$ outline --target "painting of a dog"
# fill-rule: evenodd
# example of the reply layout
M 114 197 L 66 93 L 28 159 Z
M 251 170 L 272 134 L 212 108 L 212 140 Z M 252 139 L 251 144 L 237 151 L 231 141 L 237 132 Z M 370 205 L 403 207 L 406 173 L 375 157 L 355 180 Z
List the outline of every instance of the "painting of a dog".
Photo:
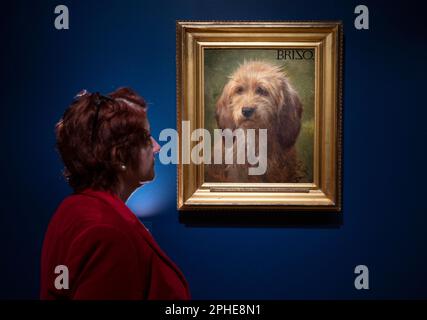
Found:
M 235 69 L 225 85 L 216 103 L 215 112 L 217 127 L 221 129 L 267 129 L 267 168 L 265 173 L 261 175 L 248 175 L 248 164 L 209 165 L 205 166 L 206 181 L 215 182 L 255 182 L 288 183 L 299 182 L 303 174 L 304 169 L 298 159 L 295 144 L 300 133 L 303 108 L 300 97 L 282 68 L 269 62 L 261 60 L 250 60 L 245 62 Z

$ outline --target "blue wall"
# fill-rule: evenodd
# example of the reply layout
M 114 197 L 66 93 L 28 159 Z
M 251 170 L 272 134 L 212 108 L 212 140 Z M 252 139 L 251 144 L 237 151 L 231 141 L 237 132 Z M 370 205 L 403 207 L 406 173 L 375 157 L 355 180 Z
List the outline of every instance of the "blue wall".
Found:
M 345 40 L 344 69 L 344 220 L 339 228 L 311 227 L 258 228 L 254 227 L 189 227 L 179 223 L 176 208 L 176 167 L 157 164 L 157 181 L 138 192 L 128 204 L 141 215 L 160 245 L 181 268 L 187 277 L 194 299 L 235 299 L 423 298 L 427 297 L 426 203 L 425 190 L 426 108 L 424 92 L 426 88 L 426 24 L 421 6 L 409 0 L 399 4 L 364 1 L 370 10 L 370 31 L 356 31 L 353 26 L 355 1 L 232 1 L 134 1 L 15 1 L 1 5 L 1 135 L 0 268 L 0 298 L 37 298 L 39 287 L 39 259 L 44 232 L 55 208 L 70 190 L 61 177 L 61 164 L 54 149 L 54 125 L 75 94 L 83 88 L 94 91 L 108 92 L 119 86 L 132 86 L 151 103 L 149 113 L 155 137 L 163 128 L 176 127 L 175 78 L 175 19 L 223 20 L 343 20 Z M 65 3 L 70 11 L 70 31 L 57 31 L 53 26 L 54 6 Z M 370 291 L 354 290 L 354 266 L 365 263 L 370 269 Z

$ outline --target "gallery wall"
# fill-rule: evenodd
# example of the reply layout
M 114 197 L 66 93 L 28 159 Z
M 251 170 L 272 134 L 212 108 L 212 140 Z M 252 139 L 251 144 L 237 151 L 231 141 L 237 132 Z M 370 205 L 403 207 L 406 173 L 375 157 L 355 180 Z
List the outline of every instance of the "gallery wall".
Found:
M 180 222 L 176 208 L 176 166 L 156 164 L 157 180 L 137 192 L 128 204 L 148 227 L 162 248 L 179 266 L 189 282 L 194 299 L 340 299 L 427 298 L 426 206 L 424 185 L 426 180 L 425 165 L 426 136 L 425 77 L 426 24 L 419 2 L 409 1 L 393 4 L 377 1 L 364 1 L 370 12 L 370 30 L 355 30 L 354 25 L 356 1 L 254 1 L 250 0 L 204 1 L 92 1 L 15 1 L 2 4 L 0 24 L 2 36 L 0 70 L 2 80 L 0 118 L 1 160 L 0 243 L 0 299 L 37 299 L 39 290 L 40 254 L 44 233 L 55 208 L 71 191 L 60 175 L 62 167 L 54 148 L 54 125 L 77 92 L 84 88 L 107 93 L 120 86 L 131 86 L 149 101 L 149 114 L 154 138 L 165 128 L 176 128 L 175 20 L 342 20 L 344 24 L 344 109 L 343 210 L 341 223 L 333 225 L 313 225 L 308 222 L 284 226 L 189 226 Z M 59 31 L 54 28 L 54 7 L 59 4 L 68 5 L 70 15 L 70 29 Z M 354 267 L 362 264 L 369 268 L 370 290 L 356 290 L 354 286 Z

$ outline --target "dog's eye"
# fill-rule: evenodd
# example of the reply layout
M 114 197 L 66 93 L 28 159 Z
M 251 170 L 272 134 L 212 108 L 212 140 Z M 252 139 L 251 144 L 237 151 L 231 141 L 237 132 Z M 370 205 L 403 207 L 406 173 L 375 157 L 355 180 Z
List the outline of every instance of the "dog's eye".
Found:
M 257 92 L 255 93 L 262 96 L 266 96 L 268 95 L 268 91 L 261 87 L 257 87 L 255 92 Z
M 243 87 L 239 86 L 240 87 L 237 87 L 235 92 L 237 93 L 235 94 L 242 94 L 244 90 Z

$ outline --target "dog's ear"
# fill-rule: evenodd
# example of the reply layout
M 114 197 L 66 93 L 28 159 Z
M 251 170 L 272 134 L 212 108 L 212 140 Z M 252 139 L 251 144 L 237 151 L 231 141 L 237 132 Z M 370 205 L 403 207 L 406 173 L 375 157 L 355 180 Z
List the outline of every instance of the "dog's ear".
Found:
M 302 104 L 299 98 L 298 94 L 292 86 L 286 80 L 283 84 L 283 90 L 281 94 L 281 101 L 278 115 L 279 127 L 278 125 L 279 130 L 278 135 L 281 143 L 284 148 L 292 147 L 295 143 L 298 137 L 300 131 L 303 108 Z
M 232 114 L 230 108 L 230 87 L 231 87 L 229 83 L 227 83 L 223 89 L 221 95 L 217 101 L 216 106 L 216 112 L 215 114 L 218 128 L 222 129 L 231 128 L 229 129 L 234 129 L 234 122 L 232 116 Z

